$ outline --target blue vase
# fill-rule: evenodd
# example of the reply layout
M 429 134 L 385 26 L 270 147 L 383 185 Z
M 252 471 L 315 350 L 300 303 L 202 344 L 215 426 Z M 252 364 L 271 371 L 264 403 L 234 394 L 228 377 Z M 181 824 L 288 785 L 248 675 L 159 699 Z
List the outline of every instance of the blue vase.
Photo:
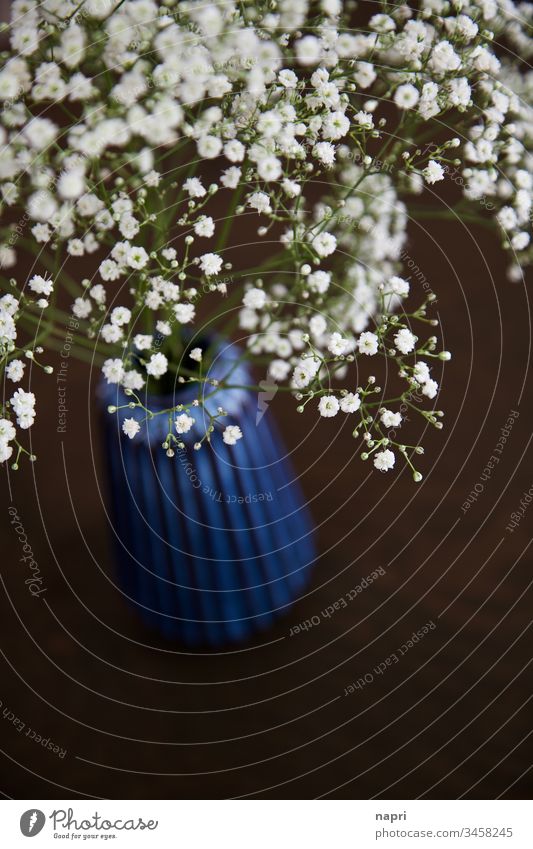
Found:
M 202 407 L 186 409 L 197 421 L 183 439 L 187 447 L 169 458 L 162 447 L 169 429 L 169 417 L 163 414 L 146 421 L 143 410 L 120 410 L 118 414 L 107 413 L 107 406 L 127 404 L 129 400 L 117 385 L 101 384 L 99 394 L 103 407 L 103 436 L 109 476 L 110 508 L 120 589 L 149 628 L 188 647 L 217 646 L 249 639 L 287 611 L 306 586 L 315 555 L 312 524 L 301 490 L 269 412 L 258 408 L 258 393 L 243 388 L 219 390 L 211 399 L 207 397 L 213 389 L 205 384 L 204 407 L 213 414 L 219 405 L 230 414 L 222 422 L 240 425 L 244 437 L 231 447 L 225 444 L 218 428 L 212 435 L 211 442 L 195 452 L 192 445 L 204 435 L 208 419 Z M 221 345 L 208 377 L 221 379 L 231 370 L 232 384 L 246 386 L 255 382 L 247 365 L 240 360 L 241 352 L 235 345 Z M 152 396 L 143 403 L 152 410 L 188 403 L 198 396 L 198 384 L 189 384 L 170 396 Z M 122 433 L 122 421 L 131 416 L 141 423 L 141 431 L 132 441 Z

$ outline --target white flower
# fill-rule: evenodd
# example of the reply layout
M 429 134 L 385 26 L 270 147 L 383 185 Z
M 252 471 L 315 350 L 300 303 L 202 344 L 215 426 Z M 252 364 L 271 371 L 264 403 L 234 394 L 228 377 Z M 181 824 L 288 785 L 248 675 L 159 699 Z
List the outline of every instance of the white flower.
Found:
M 455 71 L 461 66 L 461 60 L 449 42 L 445 40 L 438 43 L 432 47 L 428 64 L 437 74 L 443 74 L 449 71 Z
M 359 409 L 361 405 L 361 401 L 359 395 L 356 393 L 348 393 L 341 398 L 340 405 L 340 409 L 345 413 L 355 413 Z
M 366 111 L 359 111 L 353 115 L 354 122 L 363 128 L 368 130 L 373 129 L 374 125 L 373 118 L 372 114 Z
M 206 190 L 199 179 L 195 177 L 191 177 L 186 180 L 183 185 L 184 190 L 188 193 L 191 198 L 200 198 L 206 195 Z
M 16 430 L 11 421 L 5 418 L 0 418 L 0 439 L 6 442 L 14 439 L 16 435 Z
M 84 297 L 77 297 L 72 306 L 72 312 L 76 318 L 85 319 L 89 316 L 92 310 L 92 305 L 88 299 Z
M 410 288 L 409 283 L 402 278 L 396 276 L 392 276 L 388 281 L 388 285 L 394 294 L 398 295 L 400 297 L 406 297 L 409 293 Z
M 321 364 L 319 359 L 312 356 L 307 357 L 302 357 L 294 369 L 292 377 L 293 385 L 297 388 L 303 388 L 307 386 L 315 376 L 319 370 Z
M 284 191 L 289 197 L 294 198 L 300 195 L 301 191 L 301 186 L 296 182 L 285 178 L 282 182 L 282 187 Z
M 324 165 L 329 168 L 332 167 L 335 162 L 335 147 L 329 142 L 323 141 L 315 145 L 312 150 L 313 155 Z
M 122 360 L 118 358 L 113 359 L 107 359 L 102 366 L 102 371 L 108 383 L 115 384 L 121 382 L 124 372 L 124 368 Z
M 416 345 L 417 337 L 406 328 L 401 329 L 395 334 L 394 339 L 395 345 L 402 354 L 407 354 L 413 351 Z
M 257 164 L 257 171 L 260 178 L 268 182 L 278 180 L 282 172 L 281 162 L 276 156 L 264 156 Z
M 222 142 L 218 137 L 208 135 L 200 138 L 197 143 L 198 152 L 201 157 L 208 159 L 216 158 L 222 150 Z
M 431 185 L 435 183 L 444 179 L 444 172 L 443 168 L 439 163 L 434 160 L 429 160 L 428 164 L 422 173 L 427 183 Z
M 422 387 L 422 394 L 423 394 L 430 399 L 433 399 L 436 395 L 438 391 L 438 383 L 431 379 L 425 381 Z
M 408 83 L 399 86 L 396 90 L 393 98 L 396 105 L 401 109 L 411 109 L 419 102 L 419 93 L 416 87 Z
M 372 332 L 366 331 L 361 334 L 358 343 L 358 347 L 361 354 L 372 356 L 376 354 L 378 350 L 378 336 Z
M 288 89 L 295 88 L 297 85 L 298 79 L 295 73 L 292 70 L 284 69 L 278 73 L 278 79 L 282 86 Z
M 322 125 L 322 134 L 325 139 L 336 141 L 340 139 L 346 135 L 350 128 L 350 122 L 347 116 L 342 111 L 336 111 L 328 114 Z
M 232 189 L 236 188 L 238 186 L 241 176 L 241 169 L 235 166 L 233 166 L 223 171 L 220 180 L 221 183 L 224 187 Z
M 395 463 L 395 456 L 391 450 L 386 449 L 377 453 L 374 458 L 374 467 L 380 471 L 385 472 L 393 468 Z
M 428 365 L 423 361 L 418 361 L 414 367 L 413 371 L 413 375 L 416 381 L 422 384 L 427 382 L 430 378 L 430 373 Z
M 319 338 L 323 336 L 326 331 L 327 327 L 327 322 L 325 318 L 322 314 L 314 314 L 309 322 L 309 328 L 313 336 Z
M 57 203 L 54 197 L 46 190 L 40 189 L 29 197 L 27 207 L 29 216 L 36 221 L 45 222 L 50 220 L 57 210 Z
M 395 413 L 389 410 L 384 408 L 381 412 L 380 419 L 381 417 L 381 421 L 386 428 L 394 428 L 399 427 L 402 421 L 402 417 L 400 413 Z
M 349 340 L 343 338 L 341 334 L 337 332 L 331 334 L 328 344 L 328 350 L 336 356 L 341 356 L 348 350 L 349 346 Z
M 328 272 L 320 270 L 311 273 L 307 278 L 307 285 L 310 290 L 319 294 L 323 294 L 328 290 L 331 279 L 331 274 Z
M 275 381 L 284 381 L 287 377 L 290 370 L 290 364 L 284 360 L 279 359 L 275 359 L 270 362 L 268 369 L 269 376 Z
M 371 16 L 369 23 L 369 27 L 380 33 L 385 33 L 393 31 L 397 28 L 394 20 L 388 15 L 379 13 Z
M 105 282 L 113 281 L 119 278 L 121 274 L 121 270 L 117 263 L 110 259 L 105 259 L 107 260 L 103 260 L 99 267 L 100 275 Z
M 113 324 L 108 324 L 102 325 L 101 331 L 101 335 L 103 339 L 106 343 L 111 344 L 115 343 L 121 340 L 124 336 L 124 332 L 120 326 Z
M 127 255 L 127 263 L 132 269 L 139 270 L 143 268 L 147 265 L 149 258 L 145 249 L 141 246 L 131 246 Z
M 152 345 L 153 340 L 153 336 L 150 334 L 136 334 L 133 339 L 133 343 L 136 349 L 140 351 L 149 349 Z
M 195 423 L 195 419 L 187 414 L 183 413 L 175 418 L 175 427 L 178 434 L 183 434 L 189 432 Z
M 315 236 L 312 242 L 313 247 L 318 255 L 323 258 L 328 256 L 335 252 L 337 241 L 334 235 L 328 232 L 323 232 Z
M 190 323 L 194 319 L 195 315 L 195 308 L 193 304 L 185 303 L 179 303 L 174 306 L 174 313 L 178 322 L 181 324 L 185 324 Z
M 159 352 L 151 355 L 149 362 L 146 365 L 146 372 L 153 377 L 158 378 L 164 375 L 168 369 L 168 358 L 163 354 Z
M 340 406 L 338 399 L 332 395 L 325 395 L 320 398 L 318 406 L 320 415 L 324 417 L 333 417 L 339 412 Z
M 140 426 L 138 422 L 133 418 L 127 418 L 123 420 L 122 428 L 123 432 L 132 440 L 140 430 Z
M 244 158 L 246 150 L 243 144 L 236 139 L 233 139 L 224 145 L 224 154 L 228 160 L 234 163 L 237 162 L 242 162 Z
M 17 331 L 15 323 L 11 315 L 4 309 L 0 309 L 0 340 L 4 343 L 7 341 L 14 341 L 17 336 Z
M 0 439 L 0 463 L 6 462 L 11 456 L 13 452 L 13 447 L 4 439 Z
M 15 360 L 10 361 L 6 368 L 6 375 L 11 381 L 15 383 L 19 382 L 23 377 L 25 367 L 25 363 L 17 359 L 13 359 Z M 0 436 L 2 435 L 0 429 Z
M 363 89 L 369 88 L 375 80 L 377 76 L 372 63 L 366 62 L 358 62 L 356 66 L 356 70 L 353 76 L 358 86 Z
M 514 235 L 511 241 L 511 245 L 513 249 L 519 251 L 524 250 L 528 246 L 530 241 L 530 237 L 529 233 L 523 231 Z
M 85 192 L 85 176 L 83 170 L 79 169 L 69 170 L 60 175 L 57 185 L 57 190 L 60 197 L 66 200 L 76 200 Z
M 110 320 L 112 324 L 119 326 L 126 324 L 130 321 L 131 317 L 131 312 L 128 308 L 119 306 L 113 309 L 110 316 Z
M 29 288 L 38 294 L 42 294 L 48 296 L 52 293 L 53 289 L 53 280 L 48 280 L 39 275 L 34 275 L 29 281 Z
M 199 347 L 195 347 L 190 351 L 189 356 L 191 359 L 197 362 L 201 362 L 202 360 L 202 349 Z
M 145 175 L 145 184 L 152 188 L 157 187 L 161 181 L 161 177 L 160 173 L 154 170 L 152 170 Z
M 311 35 L 307 35 L 295 42 L 296 57 L 299 64 L 306 66 L 316 64 L 321 56 L 322 50 L 319 39 Z
M 257 210 L 258 213 L 267 213 L 271 212 L 270 199 L 266 193 L 262 192 L 255 192 L 248 198 L 248 202 L 249 206 Z
M 262 289 L 254 288 L 250 288 L 245 294 L 243 298 L 243 302 L 246 307 L 252 309 L 262 309 L 267 301 L 266 294 Z
M 202 215 L 194 225 L 194 230 L 197 236 L 209 238 L 214 235 L 215 227 L 212 217 Z
M 27 429 L 32 426 L 35 418 L 35 393 L 25 392 L 22 388 L 18 388 L 11 398 L 10 403 L 17 417 L 17 423 L 21 429 Z
M 203 273 L 207 276 L 213 276 L 218 274 L 222 267 L 222 259 L 217 253 L 206 253 L 200 257 L 200 267 Z
M 243 435 L 240 428 L 238 426 L 234 426 L 228 425 L 225 429 L 223 433 L 223 441 L 228 445 L 234 445 L 237 441 L 241 439 Z

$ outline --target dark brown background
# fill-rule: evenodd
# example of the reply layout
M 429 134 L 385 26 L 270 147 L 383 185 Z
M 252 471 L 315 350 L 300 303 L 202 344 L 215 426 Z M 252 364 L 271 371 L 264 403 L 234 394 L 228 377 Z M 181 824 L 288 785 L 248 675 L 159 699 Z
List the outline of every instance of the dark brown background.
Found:
M 357 460 L 348 428 L 338 433 L 338 420 L 315 425 L 313 413 L 301 418 L 278 396 L 269 411 L 281 424 L 319 528 L 320 556 L 309 591 L 266 637 L 251 645 L 221 653 L 188 653 L 151 637 L 139 625 L 114 586 L 108 529 L 99 490 L 104 478 L 87 368 L 70 362 L 68 382 L 69 409 L 67 435 L 58 435 L 56 403 L 50 381 L 36 377 L 40 411 L 35 434 L 38 463 L 15 474 L 4 468 L 0 699 L 3 708 L 68 751 L 64 760 L 43 749 L 0 716 L 3 794 L 15 798 L 109 797 L 113 798 L 338 797 L 524 798 L 531 794 L 531 739 L 531 509 L 512 535 L 504 529 L 533 481 L 531 458 L 530 306 L 526 287 L 505 280 L 505 262 L 495 234 L 456 222 L 411 223 L 409 252 L 437 295 L 445 345 L 455 355 L 445 371 L 440 405 L 446 410 L 445 430 L 425 434 L 424 482 L 416 487 L 406 472 L 381 476 Z M 47 584 L 46 596 L 33 600 L 24 585 L 20 548 L 6 511 L 11 502 L 16 506 Z M 307 633 L 289 637 L 290 627 L 322 611 L 380 565 L 387 572 L 349 606 Z M 344 687 L 370 672 L 430 619 L 437 627 L 396 665 L 359 692 L 344 697 Z M 461 507 L 483 472 L 511 410 L 520 411 L 500 461 L 478 500 L 464 515 Z
M 531 386 L 526 384 L 530 337 L 527 289 L 504 280 L 504 261 L 493 235 L 458 224 L 437 221 L 428 227 L 412 223 L 409 250 L 436 293 L 447 347 L 455 354 L 445 373 L 440 405 L 446 409 L 445 430 L 426 433 L 423 483 L 416 487 L 406 473 L 379 476 L 354 456 L 354 440 L 332 420 L 313 430 L 314 416 L 300 417 L 278 397 L 272 407 L 291 447 L 319 529 L 321 555 L 309 592 L 275 628 L 257 644 L 220 654 L 185 653 L 144 633 L 113 586 L 107 526 L 98 487 L 103 478 L 94 419 L 89 430 L 88 370 L 70 363 L 67 436 L 57 436 L 55 400 L 44 379 L 37 381 L 42 397 L 50 396 L 35 430 L 38 463 L 8 475 L 12 496 L 49 589 L 41 599 L 31 599 L 22 581 L 19 546 L 3 506 L 2 705 L 69 752 L 62 761 L 2 720 L 3 792 L 18 798 L 79 796 L 188 798 L 250 795 L 280 797 L 457 797 L 527 797 L 530 788 L 531 608 L 530 514 L 511 535 L 504 529 L 533 481 L 530 444 Z M 289 638 L 290 628 L 338 599 L 379 565 L 387 572 L 350 605 L 308 632 Z M 432 619 L 438 626 L 396 665 L 359 692 L 344 697 L 344 688 L 396 651 L 413 632 Z M 476 503 L 464 515 L 461 506 L 481 476 L 512 408 L 520 412 L 496 470 Z

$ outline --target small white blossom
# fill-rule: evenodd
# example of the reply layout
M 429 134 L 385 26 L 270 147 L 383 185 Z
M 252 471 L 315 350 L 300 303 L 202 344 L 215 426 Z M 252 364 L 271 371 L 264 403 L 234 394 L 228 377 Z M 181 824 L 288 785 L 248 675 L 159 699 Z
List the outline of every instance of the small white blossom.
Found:
M 374 458 L 374 467 L 380 471 L 385 472 L 393 468 L 395 463 L 395 455 L 390 449 L 386 449 L 377 453 Z
M 361 401 L 358 393 L 348 393 L 341 398 L 340 405 L 340 409 L 345 413 L 354 413 L 358 411 L 361 405 Z
M 146 372 L 153 377 L 158 378 L 164 375 L 168 369 L 168 358 L 163 354 L 159 352 L 151 355 L 149 362 L 146 365 Z
M 243 302 L 246 307 L 250 309 L 262 309 L 266 302 L 266 293 L 262 289 L 254 288 L 250 288 L 245 294 L 243 298 Z
M 339 412 L 340 406 L 338 399 L 332 395 L 325 395 L 320 398 L 318 406 L 320 415 L 324 417 L 333 417 Z
M 243 435 L 240 428 L 237 426 L 228 425 L 223 432 L 223 441 L 228 445 L 235 445 L 237 441 L 241 439 Z
M 401 329 L 395 334 L 394 339 L 395 345 L 402 354 L 407 354 L 413 351 L 416 345 L 417 337 L 406 328 Z
M 200 267 L 203 273 L 207 276 L 213 276 L 219 274 L 222 267 L 222 259 L 218 254 L 212 253 L 208 253 L 200 256 Z
M 435 183 L 444 179 L 444 170 L 441 164 L 433 160 L 429 160 L 427 167 L 423 170 L 423 175 L 427 183 L 431 185 Z
M 377 354 L 378 348 L 378 337 L 373 332 L 365 331 L 360 336 L 358 342 L 358 346 L 360 353 L 370 356 Z
M 386 428 L 394 428 L 399 427 L 402 421 L 402 417 L 400 413 L 395 413 L 387 409 L 382 409 L 380 416 L 381 421 Z
M 438 383 L 431 379 L 425 381 L 422 387 L 422 394 L 429 398 L 429 399 L 433 399 L 437 394 L 438 390 Z
M 25 363 L 17 359 L 13 359 L 15 360 L 10 361 L 6 368 L 6 375 L 12 382 L 16 383 L 22 380 L 24 373 Z
M 190 431 L 193 426 L 194 426 L 195 422 L 194 418 L 184 413 L 179 415 L 175 420 L 175 427 L 178 434 L 184 434 Z
M 140 430 L 140 426 L 138 422 L 133 418 L 127 418 L 123 420 L 122 428 L 123 432 L 132 440 Z
M 195 314 L 195 308 L 193 304 L 185 303 L 179 303 L 174 306 L 174 313 L 178 322 L 181 324 L 187 324 L 194 320 Z
M 122 360 L 118 358 L 107 359 L 102 366 L 102 371 L 108 383 L 113 383 L 111 384 L 119 383 L 122 379 L 124 372 L 124 368 Z

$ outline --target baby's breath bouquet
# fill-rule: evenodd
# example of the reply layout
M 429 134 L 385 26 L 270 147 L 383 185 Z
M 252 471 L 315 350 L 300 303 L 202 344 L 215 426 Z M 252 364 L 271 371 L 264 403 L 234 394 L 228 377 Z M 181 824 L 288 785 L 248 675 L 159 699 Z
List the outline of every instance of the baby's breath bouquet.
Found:
M 0 460 L 17 467 L 22 453 L 34 458 L 24 436 L 36 418 L 31 373 L 37 366 L 52 374 L 68 330 L 73 339 L 72 352 L 97 364 L 125 402 L 109 407 L 120 418 L 124 439 L 137 439 L 153 416 L 166 415 L 170 424 L 162 450 L 200 449 L 220 434 L 228 446 L 247 436 L 216 399 L 217 392 L 233 388 L 233 367 L 215 379 L 210 371 L 222 339 L 238 339 L 241 358 L 256 362 L 264 380 L 287 394 L 302 414 L 351 420 L 362 458 L 387 472 L 402 458 L 420 481 L 415 459 L 424 449 L 405 435 L 405 411 L 415 412 L 440 429 L 442 412 L 436 408 L 440 362 L 449 358 L 433 334 L 432 291 L 412 293 L 405 260 L 409 217 L 451 180 L 463 193 L 450 215 L 492 220 L 512 258 L 508 274 L 515 280 L 531 257 L 531 110 L 527 103 L 533 79 L 526 62 L 533 50 L 528 27 L 533 5 L 502 0 L 420 0 L 357 4 L 338 0 L 217 0 L 14 0 L 0 75 L 0 181 L 1 199 L 0 260 L 4 293 L 0 300 L 0 351 L 5 378 L 0 427 Z M 396 382 L 392 399 L 378 384 L 378 359 Z M 31 273 L 23 278 L 16 272 L 18 252 L 35 256 Z M 189 433 L 202 414 L 206 433 L 192 444 Z M 179 401 L 181 384 L 197 386 L 195 400 Z M 152 398 L 171 393 L 172 405 L 151 404 Z

